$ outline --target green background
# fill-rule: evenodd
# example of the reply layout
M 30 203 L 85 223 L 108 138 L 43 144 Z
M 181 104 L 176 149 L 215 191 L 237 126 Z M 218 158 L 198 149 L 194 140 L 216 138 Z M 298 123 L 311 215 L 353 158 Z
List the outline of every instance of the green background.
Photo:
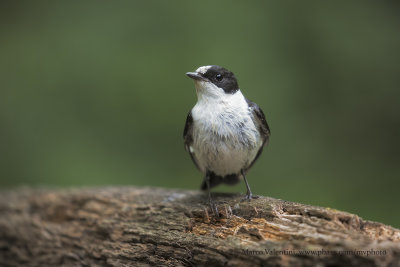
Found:
M 334 208 L 355 213 L 365 218 L 400 227 L 399 197 L 400 179 L 400 87 L 400 6 L 398 2 L 374 1 L 305 2 L 301 1 L 125 1 L 62 1 L 2 1 L 0 11 L 0 186 L 83 186 L 130 185 L 198 189 L 203 178 L 184 151 L 182 133 L 187 113 L 196 102 L 194 84 L 184 73 L 203 65 L 215 64 L 226 67 L 234 72 L 246 97 L 258 103 L 264 111 L 272 131 L 270 143 L 247 177 L 254 193 L 293 201 Z M 246 192 L 242 183 L 234 187 L 220 186 L 214 191 Z

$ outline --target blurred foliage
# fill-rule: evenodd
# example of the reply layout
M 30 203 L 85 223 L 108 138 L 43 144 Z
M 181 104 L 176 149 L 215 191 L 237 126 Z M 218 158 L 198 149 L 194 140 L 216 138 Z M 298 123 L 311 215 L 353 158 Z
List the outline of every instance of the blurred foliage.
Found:
M 63 1 L 2 1 L 0 11 L 0 185 L 4 187 L 22 185 L 90 186 L 95 185 L 138 185 L 198 189 L 202 179 L 183 147 L 182 132 L 187 113 L 196 102 L 193 82 L 183 74 L 202 65 L 218 64 L 234 71 L 245 95 L 259 104 L 265 112 L 272 131 L 271 142 L 248 176 L 253 193 L 354 212 L 367 219 L 380 221 L 400 228 L 399 198 L 400 176 L 400 87 L 400 7 L 397 1 L 342 1 L 338 2 L 312 1 L 200 1 Z M 220 186 L 215 191 L 246 192 L 242 183 L 234 187 Z

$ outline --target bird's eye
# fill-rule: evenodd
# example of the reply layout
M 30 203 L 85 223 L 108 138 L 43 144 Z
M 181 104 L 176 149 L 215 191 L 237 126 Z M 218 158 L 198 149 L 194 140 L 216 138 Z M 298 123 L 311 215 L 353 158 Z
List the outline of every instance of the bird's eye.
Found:
M 223 77 L 221 74 L 217 74 L 215 78 L 216 78 L 217 81 L 221 81 L 223 78 Z

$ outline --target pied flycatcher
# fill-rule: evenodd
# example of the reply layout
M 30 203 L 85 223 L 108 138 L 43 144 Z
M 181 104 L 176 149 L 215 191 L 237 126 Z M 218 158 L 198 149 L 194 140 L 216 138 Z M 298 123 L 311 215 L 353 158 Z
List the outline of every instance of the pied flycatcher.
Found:
M 247 188 L 246 198 L 251 200 L 252 194 L 245 176 L 261 153 L 263 148 L 269 142 L 270 130 L 263 112 L 257 104 L 245 98 L 239 88 L 236 78 L 232 72 L 220 66 L 211 65 L 199 67 L 195 72 L 189 72 L 185 74 L 194 80 L 198 100 L 196 104 L 188 114 L 184 130 L 184 140 L 185 148 L 189 153 L 194 163 L 205 176 L 201 188 L 203 190 L 208 190 L 210 204 L 212 208 L 210 188 L 222 183 L 227 184 L 236 184 L 243 178 Z

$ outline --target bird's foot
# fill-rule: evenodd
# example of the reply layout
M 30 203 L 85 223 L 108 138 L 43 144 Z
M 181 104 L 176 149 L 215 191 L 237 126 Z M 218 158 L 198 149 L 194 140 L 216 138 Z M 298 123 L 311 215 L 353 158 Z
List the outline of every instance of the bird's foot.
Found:
M 219 217 L 219 213 L 217 205 L 212 201 L 210 201 L 209 204 L 210 209 L 212 214 L 216 217 Z
M 251 199 L 255 199 L 259 198 L 259 196 L 253 195 L 254 194 L 248 192 L 245 197 L 244 196 L 241 200 L 241 202 L 248 200 L 246 201 L 250 201 Z

